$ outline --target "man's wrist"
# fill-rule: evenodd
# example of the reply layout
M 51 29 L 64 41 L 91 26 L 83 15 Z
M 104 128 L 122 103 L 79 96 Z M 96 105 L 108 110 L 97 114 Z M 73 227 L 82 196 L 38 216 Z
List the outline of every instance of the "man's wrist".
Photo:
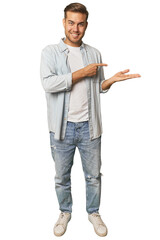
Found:
M 77 70 L 77 71 L 72 73 L 72 83 L 76 83 L 77 82 L 83 78 L 85 77 L 85 73 L 83 68 L 79 70 Z
M 109 82 L 111 85 L 116 82 L 115 78 L 113 77 L 110 78 L 106 81 L 110 81 Z
M 82 78 L 86 77 L 85 70 L 83 67 L 81 70 L 80 68 L 80 73 L 82 77 Z
M 102 83 L 102 90 L 105 90 L 110 88 L 112 84 L 114 84 L 116 82 L 114 78 L 112 77 L 106 80 Z

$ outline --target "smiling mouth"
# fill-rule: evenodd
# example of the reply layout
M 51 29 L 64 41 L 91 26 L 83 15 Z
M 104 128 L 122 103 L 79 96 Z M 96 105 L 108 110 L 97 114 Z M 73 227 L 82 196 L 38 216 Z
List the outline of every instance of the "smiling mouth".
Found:
M 78 34 L 72 34 L 73 37 L 78 37 L 80 35 Z

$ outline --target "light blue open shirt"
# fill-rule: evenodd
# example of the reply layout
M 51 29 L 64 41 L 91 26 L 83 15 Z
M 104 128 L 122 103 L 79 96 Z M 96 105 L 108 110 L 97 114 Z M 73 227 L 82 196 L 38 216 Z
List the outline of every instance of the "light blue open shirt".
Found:
M 69 50 L 64 42 L 62 38 L 59 44 L 51 45 L 46 46 L 42 51 L 41 58 L 41 64 L 40 71 L 42 84 L 46 94 L 47 104 L 48 119 L 48 123 L 49 131 L 55 132 L 55 139 L 59 140 L 63 140 L 65 136 L 66 127 L 68 111 L 69 107 L 70 93 L 72 89 L 72 75 L 69 64 L 68 60 L 68 56 Z M 96 75 L 92 77 L 86 77 L 85 80 L 87 88 L 88 106 L 89 125 L 90 135 L 90 140 L 92 140 L 102 135 L 102 131 L 101 108 L 100 101 L 100 93 L 108 92 L 108 89 L 104 91 L 101 86 L 103 81 L 105 80 L 104 75 L 103 67 L 99 67 Z M 84 67 L 92 63 L 102 63 L 101 55 L 98 50 L 86 44 L 82 43 L 79 50 L 81 50 Z

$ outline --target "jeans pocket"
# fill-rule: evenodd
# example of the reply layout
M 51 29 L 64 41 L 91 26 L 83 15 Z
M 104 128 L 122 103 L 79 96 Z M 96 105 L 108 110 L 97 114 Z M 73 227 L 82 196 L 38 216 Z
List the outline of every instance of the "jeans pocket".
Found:
M 51 145 L 51 152 L 53 160 L 55 161 L 55 152 L 56 146 L 55 145 Z
M 54 143 L 54 137 L 55 133 L 54 132 L 50 132 L 50 145 L 53 145 Z

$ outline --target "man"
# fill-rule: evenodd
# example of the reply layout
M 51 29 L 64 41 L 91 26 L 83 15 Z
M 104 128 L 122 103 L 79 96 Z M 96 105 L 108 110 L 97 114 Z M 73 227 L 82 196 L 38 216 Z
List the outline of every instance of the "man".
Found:
M 101 165 L 101 139 L 102 129 L 100 103 L 100 93 L 107 92 L 111 85 L 116 82 L 132 78 L 140 77 L 139 73 L 126 75 L 130 70 L 120 71 L 108 80 L 104 79 L 103 67 L 108 65 L 102 63 L 100 51 L 82 42 L 83 37 L 87 28 L 88 11 L 84 5 L 77 3 L 73 3 L 64 8 L 64 15 L 63 24 L 65 32 L 65 38 L 61 40 L 59 44 L 46 46 L 42 51 L 41 64 L 41 78 L 43 87 L 46 93 L 48 112 L 48 121 L 52 154 L 55 164 L 56 173 L 55 180 L 55 187 L 61 213 L 57 222 L 54 227 L 54 233 L 57 237 L 63 235 L 66 230 L 68 222 L 71 218 L 72 206 L 71 185 L 70 174 L 73 163 L 73 159 L 76 147 L 77 147 L 80 153 L 84 173 L 86 184 L 86 208 L 89 220 L 93 225 L 96 233 L 100 236 L 107 236 L 107 228 L 99 214 L 101 187 L 101 175 L 100 171 Z

